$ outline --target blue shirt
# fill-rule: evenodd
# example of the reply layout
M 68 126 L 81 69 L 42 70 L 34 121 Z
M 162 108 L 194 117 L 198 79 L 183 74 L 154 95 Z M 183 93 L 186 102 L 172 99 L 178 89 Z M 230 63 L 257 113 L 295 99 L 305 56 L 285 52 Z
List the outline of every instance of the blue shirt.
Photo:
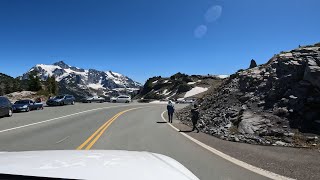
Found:
M 174 105 L 172 104 L 168 104 L 167 106 L 167 110 L 169 113 L 173 113 L 174 111 Z

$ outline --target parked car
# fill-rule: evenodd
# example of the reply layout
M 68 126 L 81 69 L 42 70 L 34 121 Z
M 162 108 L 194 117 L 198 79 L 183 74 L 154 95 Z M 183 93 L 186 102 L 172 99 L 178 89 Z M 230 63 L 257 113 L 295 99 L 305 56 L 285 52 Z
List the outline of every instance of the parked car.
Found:
M 60 95 L 58 96 L 57 96 L 53 98 L 48 100 L 46 103 L 48 106 L 56 106 L 61 105 L 59 106 L 70 104 L 74 105 L 75 104 L 75 100 L 74 96 L 70 95 Z
M 12 106 L 13 111 L 15 112 L 19 112 L 23 111 L 28 112 L 32 110 L 38 110 L 43 109 L 43 104 L 41 103 L 35 103 L 34 101 L 30 100 L 26 99 L 28 100 L 19 100 L 15 102 Z
M 7 117 L 11 117 L 13 113 L 12 107 L 12 103 L 5 97 L 0 96 L 0 117 L 7 116 Z
M 196 100 L 196 98 L 185 98 L 185 103 L 187 103 L 191 104 L 195 102 Z
M 126 95 L 120 95 L 120 96 L 113 98 L 110 99 L 110 102 L 115 103 L 130 103 L 131 101 L 131 97 Z
M 191 104 L 195 102 L 196 100 L 196 98 L 178 98 L 176 102 L 178 104 L 189 104 L 187 103 Z
M 105 98 L 98 96 L 91 96 L 93 97 L 88 97 L 83 99 L 82 102 L 87 103 L 95 102 L 99 102 L 102 103 L 106 101 Z
M 177 104 L 182 104 L 186 103 L 184 98 L 178 98 L 176 101 Z

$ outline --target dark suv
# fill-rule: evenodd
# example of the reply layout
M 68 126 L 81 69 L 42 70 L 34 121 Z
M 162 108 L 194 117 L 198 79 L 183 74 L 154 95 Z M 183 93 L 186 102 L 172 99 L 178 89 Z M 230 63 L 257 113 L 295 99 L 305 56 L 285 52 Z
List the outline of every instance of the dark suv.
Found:
M 12 116 L 13 113 L 12 106 L 11 102 L 5 97 L 0 96 L 0 117 L 6 116 L 8 117 Z
M 46 103 L 48 106 L 56 106 L 61 105 L 59 106 L 70 104 L 74 105 L 75 104 L 75 100 L 74 96 L 70 95 L 60 95 L 58 96 L 57 96 L 53 98 L 48 100 Z

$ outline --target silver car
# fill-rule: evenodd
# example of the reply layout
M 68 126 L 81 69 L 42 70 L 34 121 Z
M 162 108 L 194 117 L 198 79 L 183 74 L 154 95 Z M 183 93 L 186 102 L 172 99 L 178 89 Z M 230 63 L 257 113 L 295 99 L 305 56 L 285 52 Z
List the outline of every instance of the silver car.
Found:
M 131 101 L 131 97 L 126 95 L 121 95 L 115 98 L 111 98 L 110 101 L 110 102 L 115 103 L 130 103 Z
M 99 102 L 102 103 L 106 101 L 105 98 L 98 96 L 91 96 L 93 97 L 88 97 L 83 99 L 82 102 L 87 103 L 95 102 Z

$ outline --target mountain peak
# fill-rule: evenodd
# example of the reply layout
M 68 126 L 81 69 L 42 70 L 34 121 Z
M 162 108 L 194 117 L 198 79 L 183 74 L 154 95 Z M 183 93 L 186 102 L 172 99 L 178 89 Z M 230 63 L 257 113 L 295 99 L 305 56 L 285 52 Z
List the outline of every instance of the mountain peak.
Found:
M 110 89 L 123 88 L 123 87 L 134 88 L 139 88 L 140 84 L 127 77 L 115 72 L 106 72 L 93 69 L 86 70 L 84 69 L 68 65 L 63 61 L 59 61 L 50 65 L 42 64 L 38 64 L 32 68 L 29 72 L 23 74 L 22 79 L 28 79 L 30 71 L 33 70 L 38 70 L 40 79 L 44 81 L 50 76 L 54 76 L 60 87 L 63 87 L 59 93 L 66 93 L 75 94 L 78 96 L 83 96 L 87 95 L 91 93 L 99 93 L 104 95 L 110 93 Z
M 53 64 L 54 65 L 58 66 L 62 68 L 69 68 L 69 64 L 68 66 L 64 61 L 60 60 L 62 61 L 59 61 Z

